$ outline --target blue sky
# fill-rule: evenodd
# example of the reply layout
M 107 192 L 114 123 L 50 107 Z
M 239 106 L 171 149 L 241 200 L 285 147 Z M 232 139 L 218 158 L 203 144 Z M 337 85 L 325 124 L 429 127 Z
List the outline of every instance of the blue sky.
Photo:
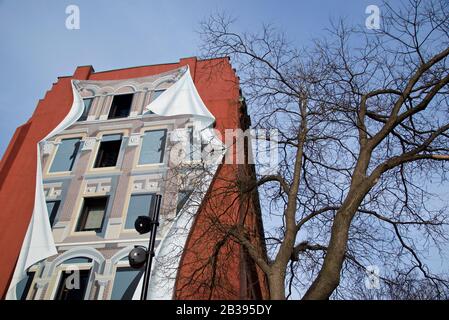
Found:
M 319 35 L 328 24 L 331 17 L 343 16 L 353 22 L 363 24 L 366 18 L 365 9 L 368 4 L 380 4 L 381 0 L 262 1 L 211 0 L 167 1 L 131 0 L 114 1 L 110 0 L 72 1 L 58 0 L 0 0 L 0 111 L 0 155 L 3 155 L 16 127 L 27 121 L 39 100 L 56 80 L 58 76 L 71 75 L 78 65 L 93 65 L 96 71 L 125 67 L 178 61 L 182 57 L 198 55 L 199 38 L 197 32 L 200 21 L 211 14 L 224 11 L 238 18 L 236 27 L 241 31 L 257 30 L 263 23 L 272 23 L 286 32 L 290 39 L 299 46 L 306 45 L 311 38 Z M 68 30 L 65 26 L 66 15 L 65 10 L 69 4 L 79 5 L 81 22 L 79 30 Z

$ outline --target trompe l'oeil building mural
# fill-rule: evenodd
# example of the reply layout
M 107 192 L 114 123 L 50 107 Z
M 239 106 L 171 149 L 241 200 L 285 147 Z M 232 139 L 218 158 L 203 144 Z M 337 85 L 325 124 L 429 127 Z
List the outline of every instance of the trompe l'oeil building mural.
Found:
M 134 227 L 135 218 L 144 215 L 152 216 L 157 209 L 160 215 L 155 247 L 156 255 L 151 272 L 148 299 L 196 298 L 201 299 L 253 299 L 266 297 L 266 282 L 260 271 L 236 243 L 231 243 L 220 253 L 224 258 L 217 265 L 218 273 L 204 266 L 212 254 L 218 239 L 210 227 L 211 215 L 221 211 L 217 204 L 224 207 L 231 203 L 232 196 L 214 195 L 214 191 L 224 187 L 221 178 L 235 175 L 236 179 L 251 172 L 250 165 L 222 164 L 224 146 L 217 132 L 231 128 L 246 129 L 250 122 L 239 92 L 238 80 L 227 59 L 200 60 L 189 58 L 178 63 L 96 72 L 90 67 L 79 67 L 72 77 L 61 77 L 40 103 L 30 120 L 17 130 L 2 160 L 1 175 L 3 211 L 0 215 L 1 227 L 4 236 L 0 241 L 1 250 L 5 252 L 0 272 L 1 295 L 6 299 L 57 300 L 81 299 L 90 300 L 123 299 L 140 299 L 143 270 L 130 268 L 127 255 L 135 246 L 147 246 L 149 234 L 138 234 Z M 255 194 L 243 211 L 242 204 L 220 216 L 224 223 L 240 220 L 243 213 L 247 218 L 243 223 L 257 235 L 263 232 Z M 155 205 L 157 196 L 161 206 Z

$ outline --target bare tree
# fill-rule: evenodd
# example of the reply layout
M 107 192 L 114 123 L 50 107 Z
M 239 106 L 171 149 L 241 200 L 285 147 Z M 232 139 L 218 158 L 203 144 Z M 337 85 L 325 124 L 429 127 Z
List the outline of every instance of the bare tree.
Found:
M 431 249 L 437 252 L 447 240 L 447 172 L 449 160 L 449 115 L 448 98 L 449 12 L 447 2 L 409 0 L 394 8 L 387 4 L 382 7 L 382 27 L 377 30 L 347 26 L 343 21 L 333 23 L 326 36 L 316 40 L 307 48 L 295 48 L 283 33 L 265 25 L 258 34 L 236 33 L 232 31 L 233 20 L 223 15 L 212 16 L 201 25 L 204 57 L 229 56 L 240 77 L 240 83 L 253 119 L 253 128 L 279 129 L 279 171 L 270 175 L 258 176 L 256 181 L 248 179 L 247 184 L 236 186 L 242 194 L 248 194 L 259 188 L 264 216 L 273 226 L 264 231 L 268 255 L 257 247 L 242 222 L 217 226 L 229 238 L 243 246 L 248 254 L 267 277 L 271 299 L 284 299 L 293 295 L 302 295 L 303 299 L 325 299 L 351 296 L 348 291 L 371 264 L 380 266 L 382 284 L 404 283 L 409 279 L 421 279 L 435 294 L 427 297 L 442 297 L 448 286 L 445 273 L 433 272 L 425 259 Z

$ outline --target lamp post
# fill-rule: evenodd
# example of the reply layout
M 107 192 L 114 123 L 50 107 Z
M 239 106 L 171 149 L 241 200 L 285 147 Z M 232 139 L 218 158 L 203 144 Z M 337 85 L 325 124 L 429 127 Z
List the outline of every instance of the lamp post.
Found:
M 131 250 L 128 256 L 129 262 L 131 267 L 139 269 L 144 265 L 145 266 L 142 290 L 140 300 L 146 300 L 148 292 L 151 268 L 154 255 L 154 250 L 156 238 L 157 228 L 159 225 L 159 218 L 161 199 L 161 195 L 156 195 L 152 204 L 151 216 L 139 216 L 135 222 L 135 229 L 141 234 L 151 232 L 147 249 L 141 246 L 137 246 Z

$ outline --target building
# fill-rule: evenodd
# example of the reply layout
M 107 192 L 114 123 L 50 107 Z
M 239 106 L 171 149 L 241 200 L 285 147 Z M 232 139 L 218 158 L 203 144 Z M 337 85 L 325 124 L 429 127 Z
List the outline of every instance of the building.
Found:
M 193 81 L 195 89 L 189 89 L 194 101 L 196 90 L 215 121 L 212 125 L 219 131 L 249 127 L 249 118 L 239 92 L 238 79 L 227 58 L 204 60 L 185 58 L 176 63 L 145 66 L 98 72 L 90 66 L 78 67 L 72 76 L 60 77 L 40 102 L 29 121 L 17 129 L 3 157 L 0 167 L 0 181 L 2 210 L 0 214 L 0 247 L 3 253 L 0 269 L 0 293 L 6 299 L 131 299 L 136 294 L 143 270 L 130 268 L 127 257 L 133 246 L 147 246 L 149 234 L 139 235 L 134 228 L 134 221 L 140 215 L 153 214 L 157 195 L 161 197 L 160 224 L 156 238 L 156 260 L 151 276 L 149 299 L 260 299 L 268 297 L 266 279 L 239 244 L 221 233 L 216 225 L 242 224 L 251 231 L 251 240 L 265 250 L 260 236 L 263 232 L 257 193 L 242 196 L 227 182 L 229 177 L 236 181 L 253 177 L 253 168 L 249 165 L 217 163 L 212 170 L 201 170 L 192 145 L 199 145 L 202 151 L 206 144 L 199 134 L 204 117 L 195 117 L 188 107 L 185 112 L 164 113 L 174 100 L 166 97 L 187 77 Z M 32 241 L 48 237 L 37 233 L 39 180 L 44 191 L 46 211 L 51 228 L 50 239 L 42 239 L 54 245 L 56 251 L 39 260 Z M 174 144 L 188 140 L 187 160 L 173 165 Z M 80 287 L 72 290 L 65 285 L 76 268 Z M 82 109 L 68 127 L 57 130 L 72 114 L 77 103 Z M 36 263 L 20 271 L 22 261 L 29 262 L 31 255 Z M 147 107 L 157 105 L 161 113 L 154 112 Z M 26 271 L 26 277 L 13 276 Z M 37 174 L 41 165 L 42 179 Z

